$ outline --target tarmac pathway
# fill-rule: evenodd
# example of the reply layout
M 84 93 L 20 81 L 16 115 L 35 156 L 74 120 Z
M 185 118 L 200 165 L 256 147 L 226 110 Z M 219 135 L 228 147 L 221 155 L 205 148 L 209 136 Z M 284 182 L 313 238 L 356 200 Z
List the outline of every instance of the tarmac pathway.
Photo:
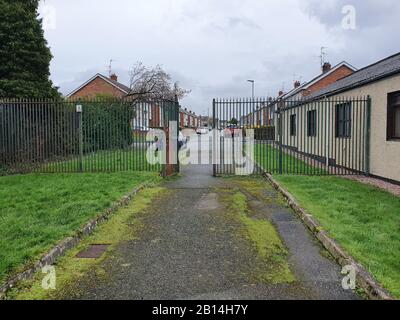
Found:
M 234 179 L 215 178 L 211 177 L 211 166 L 200 165 L 184 167 L 181 178 L 164 183 L 169 192 L 155 201 L 147 210 L 142 219 L 143 227 L 136 240 L 121 243 L 117 248 L 115 254 L 103 264 L 107 274 L 107 280 L 101 281 L 90 277 L 79 284 L 81 290 L 72 290 L 73 294 L 64 298 L 71 299 L 132 299 L 136 300 L 149 299 L 358 299 L 354 292 L 342 290 L 340 268 L 323 250 L 291 210 L 286 207 L 275 190 L 266 182 L 262 195 L 255 196 L 248 190 L 240 190 L 246 195 L 254 213 L 254 219 L 267 219 L 274 225 L 288 251 L 287 261 L 296 280 L 289 283 L 271 283 L 255 280 L 253 273 L 255 266 L 256 254 L 248 240 L 235 231 L 240 227 L 237 222 L 228 220 L 226 216 L 227 207 L 221 200 L 221 191 L 236 188 Z

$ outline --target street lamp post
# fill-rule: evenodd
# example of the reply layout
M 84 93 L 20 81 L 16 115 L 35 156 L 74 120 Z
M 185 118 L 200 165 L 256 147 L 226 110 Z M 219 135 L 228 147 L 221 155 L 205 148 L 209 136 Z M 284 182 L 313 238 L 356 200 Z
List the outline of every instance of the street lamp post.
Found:
M 252 84 L 252 98 L 254 101 L 255 95 L 255 80 L 246 80 Z

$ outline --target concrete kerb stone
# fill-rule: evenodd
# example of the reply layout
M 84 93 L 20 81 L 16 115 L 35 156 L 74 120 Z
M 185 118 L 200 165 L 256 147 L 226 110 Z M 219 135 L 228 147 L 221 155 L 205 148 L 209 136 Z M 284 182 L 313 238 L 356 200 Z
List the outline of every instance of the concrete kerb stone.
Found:
M 273 186 L 277 190 L 286 198 L 289 205 L 313 234 L 320 242 L 323 246 L 336 260 L 342 267 L 350 265 L 353 266 L 356 272 L 357 280 L 358 285 L 365 291 L 370 299 L 379 300 L 392 300 L 394 299 L 388 291 L 382 287 L 366 269 L 353 258 L 333 239 L 323 229 L 314 217 L 303 208 L 302 208 L 291 194 L 283 188 L 280 185 L 269 173 L 263 171 L 263 175 Z
M 137 193 L 150 185 L 154 181 L 150 181 L 140 185 L 123 197 L 115 204 L 106 210 L 97 217 L 88 222 L 85 226 L 72 237 L 68 237 L 61 241 L 49 251 L 38 261 L 25 267 L 25 270 L 7 280 L 4 285 L 0 286 L 0 300 L 4 299 L 8 291 L 22 281 L 30 279 L 39 271 L 44 267 L 54 264 L 58 258 L 62 257 L 69 250 L 75 247 L 85 237 L 93 233 L 97 226 L 103 222 L 109 219 L 109 217 L 119 209 L 129 203 Z

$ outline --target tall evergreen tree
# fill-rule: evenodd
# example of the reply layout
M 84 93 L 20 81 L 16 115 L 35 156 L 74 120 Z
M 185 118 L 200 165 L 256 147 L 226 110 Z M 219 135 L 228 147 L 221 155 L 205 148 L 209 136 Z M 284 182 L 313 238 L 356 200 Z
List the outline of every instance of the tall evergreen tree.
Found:
M 34 98 L 55 97 L 60 95 L 49 78 L 50 74 L 50 62 L 52 58 L 50 50 L 44 37 L 44 33 L 42 27 L 42 20 L 38 18 L 38 10 L 39 0 L 0 0 L 0 97 L 25 98 Z

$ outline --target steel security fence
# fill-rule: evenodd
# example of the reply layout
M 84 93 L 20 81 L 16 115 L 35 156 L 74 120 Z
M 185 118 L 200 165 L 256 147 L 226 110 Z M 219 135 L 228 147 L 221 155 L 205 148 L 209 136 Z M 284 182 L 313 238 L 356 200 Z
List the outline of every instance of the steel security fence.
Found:
M 213 122 L 216 134 L 216 141 L 214 145 L 214 175 L 225 174 L 236 174 L 244 166 L 251 162 L 254 168 L 254 173 L 264 171 L 275 174 L 319 175 L 348 175 L 369 174 L 369 160 L 371 101 L 369 97 L 341 97 L 312 100 L 301 99 L 297 100 L 269 99 L 214 99 L 213 104 Z
M 75 101 L 63 100 L 1 99 L 0 104 L 0 174 L 7 174 L 33 172 L 53 173 L 84 172 L 145 171 L 161 171 L 165 168 L 157 160 L 166 142 L 153 133 L 153 139 L 148 139 L 148 133 L 160 130 L 165 131 L 170 121 L 179 122 L 179 104 L 175 101 L 126 101 L 118 99 L 95 99 Z

